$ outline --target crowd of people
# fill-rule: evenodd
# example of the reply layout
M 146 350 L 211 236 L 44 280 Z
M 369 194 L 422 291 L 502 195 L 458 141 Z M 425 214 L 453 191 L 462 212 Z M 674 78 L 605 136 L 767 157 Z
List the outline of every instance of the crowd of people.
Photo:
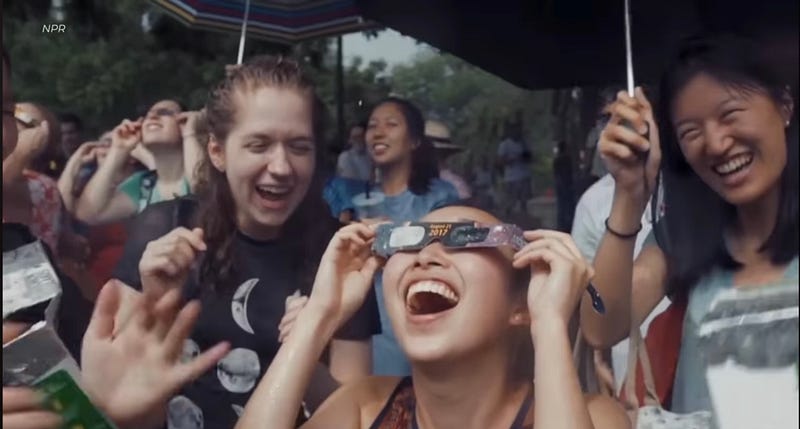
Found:
M 62 287 L 54 316 L 47 301 L 9 314 L 3 321 L 3 344 L 11 343 L 40 320 L 52 322 L 62 342 L 81 367 L 81 385 L 94 405 L 118 427 L 135 429 L 260 428 L 598 428 L 635 427 L 619 394 L 631 360 L 611 349 L 667 308 L 683 311 L 676 371 L 663 406 L 676 413 L 710 412 L 708 428 L 717 427 L 698 330 L 716 295 L 733 288 L 771 288 L 798 281 L 798 188 L 796 96 L 756 43 L 733 36 L 691 39 L 665 72 L 658 93 L 617 94 L 597 135 L 597 149 L 608 172 L 578 200 L 574 218 L 559 218 L 560 231 L 520 229 L 506 222 L 513 211 L 526 211 L 531 192 L 530 152 L 522 142 L 520 123 L 509 126 L 497 152 L 507 207 L 498 210 L 485 164 L 467 181 L 448 169 L 448 158 L 459 151 L 445 123 L 427 118 L 410 100 L 391 96 L 376 104 L 364 122 L 350 127 L 349 148 L 338 157 L 335 174 L 325 174 L 324 109 L 313 82 L 298 63 L 285 57 L 258 56 L 228 70 L 201 110 L 191 111 L 174 99 L 158 100 L 142 118 L 130 118 L 85 144 L 83 123 L 74 115 L 57 116 L 37 103 L 17 103 L 11 86 L 12 59 L 3 51 L 3 251 L 41 240 Z M 42 405 L 40 394 L 29 386 L 3 386 L 3 428 L 61 428 L 64 416 Z M 561 144 L 557 161 L 559 194 L 572 187 L 570 163 Z M 595 366 L 588 373 L 575 365 L 574 348 L 581 342 L 595 352 Z M 602 390 L 589 377 L 606 375 L 613 368 Z

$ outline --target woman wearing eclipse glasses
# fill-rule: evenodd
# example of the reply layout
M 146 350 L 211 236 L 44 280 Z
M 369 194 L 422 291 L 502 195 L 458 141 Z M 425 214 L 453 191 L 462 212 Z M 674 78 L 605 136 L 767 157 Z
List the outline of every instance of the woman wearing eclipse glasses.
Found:
M 187 195 L 191 192 L 191 186 L 201 152 L 194 133 L 196 112 L 185 112 L 181 104 L 174 100 L 161 100 L 153 105 L 144 117 L 135 121 L 125 120 L 112 131 L 112 141 L 105 160 L 88 182 L 76 203 L 75 214 L 78 219 L 91 225 L 109 223 L 128 218 L 139 213 L 151 204 Z M 119 170 L 123 169 L 135 151 L 141 151 L 143 147 L 152 155 L 153 166 L 151 171 L 136 172 L 118 186 L 113 186 L 115 176 Z
M 323 257 L 309 301 L 297 317 L 293 329 L 248 403 L 237 429 L 259 428 L 267 421 L 274 428 L 290 428 L 317 359 L 336 328 L 360 306 L 372 285 L 373 274 L 383 264 L 383 295 L 395 334 L 413 369 L 410 377 L 373 377 L 342 387 L 326 401 L 302 428 L 330 428 L 412 429 L 421 428 L 625 428 L 631 425 L 622 409 L 609 398 L 582 394 L 573 362 L 566 326 L 594 272 L 568 235 L 551 231 L 523 232 L 515 226 L 504 224 L 486 212 L 466 207 L 449 207 L 430 213 L 421 223 L 372 225 L 353 224 L 338 231 Z M 604 311 L 600 297 L 591 292 L 598 312 Z

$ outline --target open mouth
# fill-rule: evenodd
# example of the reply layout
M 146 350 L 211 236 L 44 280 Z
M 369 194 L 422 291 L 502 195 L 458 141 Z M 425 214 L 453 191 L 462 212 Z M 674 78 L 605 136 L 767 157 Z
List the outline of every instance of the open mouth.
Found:
M 721 163 L 714 165 L 713 170 L 719 175 L 725 177 L 741 171 L 748 167 L 753 162 L 753 157 L 752 153 L 743 153 L 734 156 Z
M 430 280 L 424 280 L 412 284 L 409 288 L 406 294 L 406 306 L 410 314 L 415 315 L 428 315 L 440 313 L 454 308 L 459 303 L 459 296 L 450 286 L 443 282 Z
M 157 132 L 163 129 L 163 125 L 156 123 L 150 123 L 143 127 L 143 131 L 150 132 Z
M 372 151 L 375 153 L 382 153 L 388 150 L 389 148 L 390 147 L 386 144 L 382 143 L 379 143 L 372 145 Z
M 292 188 L 287 186 L 273 186 L 257 185 L 255 189 L 257 193 L 261 198 L 272 201 L 281 201 L 287 198 L 291 193 Z

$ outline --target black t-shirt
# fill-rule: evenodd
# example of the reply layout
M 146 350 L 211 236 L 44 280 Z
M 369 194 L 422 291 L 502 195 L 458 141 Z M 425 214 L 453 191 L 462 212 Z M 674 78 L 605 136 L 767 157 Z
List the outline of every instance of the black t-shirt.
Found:
M 186 387 L 170 403 L 168 414 L 169 427 L 177 429 L 192 428 L 232 428 L 254 389 L 279 350 L 278 325 L 284 313 L 286 298 L 298 290 L 298 280 L 286 244 L 279 240 L 269 241 L 258 241 L 237 232 L 232 247 L 235 277 L 232 288 L 216 290 L 199 287 L 194 274 L 183 291 L 186 298 L 198 298 L 202 305 L 202 312 L 190 339 L 185 342 L 184 358 L 192 357 L 222 341 L 229 341 L 232 350 L 217 366 Z M 141 288 L 137 265 L 147 241 L 146 235 L 157 233 L 151 240 L 173 229 L 179 219 L 188 219 L 192 209 L 180 208 L 187 200 L 181 199 L 153 205 L 147 208 L 132 225 L 130 247 L 136 246 L 139 250 L 129 249 L 128 245 L 115 277 L 137 289 Z M 380 331 L 376 299 L 373 291 L 359 311 L 335 337 L 342 339 L 365 340 Z M 320 245 L 325 246 L 330 237 L 320 237 Z
M 61 283 L 62 293 L 56 317 L 56 330 L 62 341 L 76 361 L 80 362 L 80 355 L 83 337 L 92 314 L 93 303 L 85 299 L 75 282 L 60 271 L 47 244 L 41 242 Z M 9 223 L 3 223 L 2 230 L 3 252 L 11 251 L 37 240 L 27 227 L 21 224 Z M 29 324 L 33 324 L 45 320 L 45 311 L 51 301 L 47 301 L 32 307 L 20 310 L 10 315 L 4 320 Z

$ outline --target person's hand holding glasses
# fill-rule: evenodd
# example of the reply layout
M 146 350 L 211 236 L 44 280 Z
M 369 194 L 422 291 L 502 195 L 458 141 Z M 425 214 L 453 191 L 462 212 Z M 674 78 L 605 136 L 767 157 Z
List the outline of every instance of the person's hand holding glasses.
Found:
M 16 109 L 14 112 L 14 117 L 19 126 L 17 146 L 16 150 L 28 160 L 36 158 L 46 149 L 49 139 L 49 124 L 45 121 L 39 121 L 27 112 Z

